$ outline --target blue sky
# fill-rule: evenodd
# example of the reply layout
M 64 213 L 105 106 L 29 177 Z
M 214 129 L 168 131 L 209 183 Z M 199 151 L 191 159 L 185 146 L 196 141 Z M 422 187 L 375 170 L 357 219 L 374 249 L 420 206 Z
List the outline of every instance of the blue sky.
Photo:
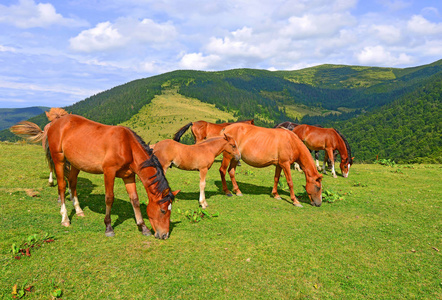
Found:
M 188 0 L 184 1 L 162 0 L 2 0 L 0 6 L 0 108 L 38 106 L 63 107 L 74 103 L 100 92 L 130 81 L 180 69 L 211 70 L 224 70 L 238 68 L 255 68 L 271 70 L 295 70 L 322 64 L 339 64 L 403 68 L 426 64 L 442 59 L 442 0 L 297 0 Z

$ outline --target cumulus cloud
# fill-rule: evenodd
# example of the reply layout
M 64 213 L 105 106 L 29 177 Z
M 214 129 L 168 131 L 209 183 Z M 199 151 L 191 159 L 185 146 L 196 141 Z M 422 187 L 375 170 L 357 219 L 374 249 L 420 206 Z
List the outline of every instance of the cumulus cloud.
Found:
M 182 58 L 179 63 L 180 68 L 186 69 L 201 70 L 209 70 L 220 61 L 220 57 L 216 55 L 211 55 L 205 56 L 201 53 L 191 53 L 189 54 L 185 54 Z
M 19 28 L 28 28 L 41 27 L 45 28 L 50 26 L 57 25 L 72 27 L 83 26 L 87 25 L 87 22 L 70 18 L 64 18 L 61 14 L 57 13 L 53 5 L 48 3 L 40 3 L 36 4 L 33 0 L 20 0 L 18 4 L 9 6 L 0 5 L 0 23 L 4 23 L 12 25 Z
M 442 34 L 442 23 L 433 23 L 424 18 L 423 16 L 419 15 L 415 15 L 409 20 L 407 25 L 409 30 L 413 32 L 418 34 L 429 35 L 438 35 Z
M 121 18 L 114 23 L 108 22 L 99 23 L 93 28 L 82 31 L 79 35 L 70 39 L 70 45 L 71 49 L 81 52 L 92 52 L 110 50 L 119 48 L 133 44 L 147 44 L 154 48 L 159 47 L 165 43 L 176 38 L 177 32 L 174 26 L 170 22 L 159 24 L 150 19 L 144 19 L 140 21 L 132 18 Z
M 382 46 L 370 46 L 366 47 L 356 55 L 359 62 L 364 65 L 392 66 L 404 64 L 408 64 L 412 62 L 412 57 L 404 53 L 400 53 L 396 55 L 387 50 Z

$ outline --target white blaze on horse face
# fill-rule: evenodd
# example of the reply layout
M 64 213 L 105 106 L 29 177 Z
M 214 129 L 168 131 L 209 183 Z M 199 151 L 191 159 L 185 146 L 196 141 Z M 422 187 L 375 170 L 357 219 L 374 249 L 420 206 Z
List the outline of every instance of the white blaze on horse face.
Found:
M 168 207 L 168 210 L 171 211 L 172 207 L 172 206 L 171 202 Z

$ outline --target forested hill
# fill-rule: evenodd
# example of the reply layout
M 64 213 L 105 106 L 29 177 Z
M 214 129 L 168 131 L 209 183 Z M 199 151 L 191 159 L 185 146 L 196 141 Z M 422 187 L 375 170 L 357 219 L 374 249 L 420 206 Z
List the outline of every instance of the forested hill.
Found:
M 325 65 L 294 71 L 271 71 L 248 69 L 240 69 L 216 72 L 190 71 L 176 71 L 133 81 L 93 96 L 66 108 L 69 111 L 106 124 L 119 124 L 128 120 L 135 115 L 157 95 L 161 94 L 166 90 L 176 90 L 179 94 L 213 104 L 218 109 L 232 113 L 236 118 L 244 119 L 255 118 L 257 124 L 263 126 L 272 126 L 276 123 L 289 120 L 298 122 L 328 126 L 335 126 L 346 134 L 358 160 L 373 160 L 377 154 L 385 158 L 409 160 L 418 157 L 440 157 L 440 111 L 441 93 L 437 83 L 442 73 L 442 60 L 430 64 L 412 68 L 401 69 L 336 65 Z M 395 144 L 393 139 L 407 145 L 409 156 L 390 150 Z M 416 144 L 406 144 L 416 138 L 425 138 L 428 143 L 421 152 Z M 47 121 L 43 114 L 30 120 L 43 126 Z M 382 126 L 379 134 L 365 135 L 368 129 Z M 425 124 L 425 130 L 419 131 L 414 119 L 418 119 Z M 370 137 L 371 141 L 365 142 L 357 135 Z M 417 106 L 414 101 L 418 101 L 423 110 L 416 112 Z M 430 107 L 432 111 L 429 115 L 424 111 Z M 395 124 L 402 124 L 399 130 Z

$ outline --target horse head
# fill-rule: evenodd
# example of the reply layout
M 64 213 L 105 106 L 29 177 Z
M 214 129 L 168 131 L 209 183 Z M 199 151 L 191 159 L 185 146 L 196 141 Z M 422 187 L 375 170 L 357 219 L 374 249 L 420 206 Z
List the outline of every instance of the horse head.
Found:
M 353 163 L 353 158 L 351 157 L 347 157 L 347 159 L 342 159 L 340 165 L 340 167 L 343 177 L 346 178 L 348 177 L 350 168 Z
M 166 239 L 169 237 L 170 219 L 171 212 L 172 206 L 172 201 L 179 190 L 177 191 L 171 192 L 170 189 L 165 189 L 162 194 L 163 198 L 158 201 L 149 201 L 146 211 L 150 222 L 155 233 L 155 237 L 161 239 Z
M 319 172 L 317 176 L 306 177 L 306 186 L 304 186 L 305 189 L 308 195 L 311 202 L 311 205 L 319 207 L 322 203 L 322 179 L 323 177 Z
M 226 133 L 224 133 L 224 138 L 227 142 L 227 143 L 224 148 L 225 153 L 226 152 L 232 157 L 236 160 L 238 161 L 241 159 L 241 155 L 239 151 L 238 146 L 235 140 L 230 134 Z

